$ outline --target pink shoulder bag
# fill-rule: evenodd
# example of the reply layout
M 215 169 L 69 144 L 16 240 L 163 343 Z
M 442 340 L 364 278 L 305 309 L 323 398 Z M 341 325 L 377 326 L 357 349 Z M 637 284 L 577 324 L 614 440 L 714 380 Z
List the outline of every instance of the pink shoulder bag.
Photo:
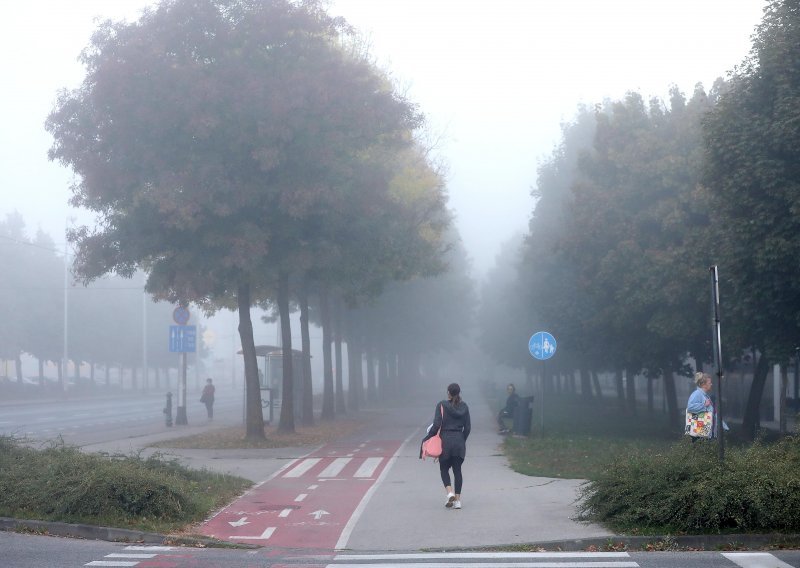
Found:
M 443 406 L 440 406 L 440 408 L 442 419 L 439 430 L 436 435 L 423 442 L 422 447 L 422 457 L 423 461 L 427 457 L 439 458 L 442 453 L 442 444 L 441 433 L 443 426 L 444 415 L 443 412 Z

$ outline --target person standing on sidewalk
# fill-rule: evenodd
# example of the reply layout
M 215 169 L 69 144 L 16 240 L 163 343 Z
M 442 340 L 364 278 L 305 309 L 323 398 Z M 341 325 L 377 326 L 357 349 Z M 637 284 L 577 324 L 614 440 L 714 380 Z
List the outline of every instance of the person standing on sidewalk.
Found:
M 463 480 L 461 468 L 466 456 L 466 441 L 470 433 L 471 427 L 470 415 L 468 405 L 461 399 L 461 387 L 456 383 L 451 383 L 447 388 L 447 399 L 436 404 L 433 423 L 422 442 L 434 436 L 441 428 L 442 448 L 442 453 L 439 459 L 440 475 L 447 494 L 445 504 L 447 508 L 461 509 L 461 495 Z M 451 468 L 453 473 L 453 483 L 451 484 L 450 472 Z M 422 453 L 420 448 L 420 459 Z
M 204 388 L 201 395 L 200 401 L 204 403 L 206 407 L 208 419 L 211 420 L 213 419 L 213 406 L 215 398 L 215 386 L 214 386 L 211 378 L 207 378 L 207 383 Z

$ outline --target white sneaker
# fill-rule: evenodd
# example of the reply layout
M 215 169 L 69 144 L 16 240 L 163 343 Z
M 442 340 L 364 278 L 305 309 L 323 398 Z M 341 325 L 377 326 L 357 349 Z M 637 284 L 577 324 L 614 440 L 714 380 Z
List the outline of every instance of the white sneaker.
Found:
M 449 508 L 453 507 L 453 505 L 455 501 L 455 494 L 451 492 L 452 493 L 448 493 L 447 498 L 445 503 L 445 507 Z
M 462 508 L 461 501 L 459 500 L 455 500 L 453 504 L 453 508 L 456 509 L 460 509 Z

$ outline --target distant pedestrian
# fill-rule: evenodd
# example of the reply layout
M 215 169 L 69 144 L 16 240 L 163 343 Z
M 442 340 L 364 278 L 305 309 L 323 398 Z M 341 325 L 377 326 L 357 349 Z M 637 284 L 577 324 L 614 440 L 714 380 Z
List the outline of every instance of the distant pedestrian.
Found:
M 214 386 L 211 378 L 208 378 L 200 399 L 201 402 L 205 404 L 207 411 L 208 419 L 211 420 L 213 419 L 213 406 L 215 398 L 215 386 Z
M 714 423 L 716 419 L 714 415 L 714 407 L 713 402 L 709 394 L 713 385 L 711 376 L 703 372 L 696 372 L 695 377 L 696 389 L 690 396 L 687 403 L 686 414 L 686 424 L 685 433 L 692 437 L 693 443 L 699 439 L 708 439 L 714 437 L 715 433 L 714 428 Z
M 442 447 L 442 453 L 439 459 L 440 474 L 447 495 L 445 503 L 446 508 L 462 509 L 461 496 L 463 481 L 461 468 L 466 455 L 466 441 L 470 433 L 471 425 L 469 409 L 466 403 L 461 399 L 461 387 L 456 383 L 451 383 L 447 388 L 447 399 L 441 401 L 436 405 L 433 422 L 422 442 L 432 437 L 441 429 Z M 450 472 L 452 468 L 454 484 L 451 484 Z M 420 458 L 422 458 L 422 450 L 420 446 Z
M 515 385 L 511 382 L 507 387 L 507 394 L 508 394 L 505 407 L 501 409 L 497 417 L 497 421 L 500 435 L 510 432 L 504 421 L 506 418 L 513 419 L 514 414 L 519 406 L 520 402 L 520 398 L 516 391 Z

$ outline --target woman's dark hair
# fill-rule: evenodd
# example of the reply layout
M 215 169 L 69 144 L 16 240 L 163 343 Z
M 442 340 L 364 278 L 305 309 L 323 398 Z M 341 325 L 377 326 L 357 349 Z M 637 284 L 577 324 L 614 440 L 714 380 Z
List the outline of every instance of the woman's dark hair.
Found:
M 461 402 L 461 398 L 460 394 L 461 390 L 460 386 L 456 383 L 451 383 L 447 388 L 448 393 L 451 397 L 451 401 L 454 406 L 458 406 Z

